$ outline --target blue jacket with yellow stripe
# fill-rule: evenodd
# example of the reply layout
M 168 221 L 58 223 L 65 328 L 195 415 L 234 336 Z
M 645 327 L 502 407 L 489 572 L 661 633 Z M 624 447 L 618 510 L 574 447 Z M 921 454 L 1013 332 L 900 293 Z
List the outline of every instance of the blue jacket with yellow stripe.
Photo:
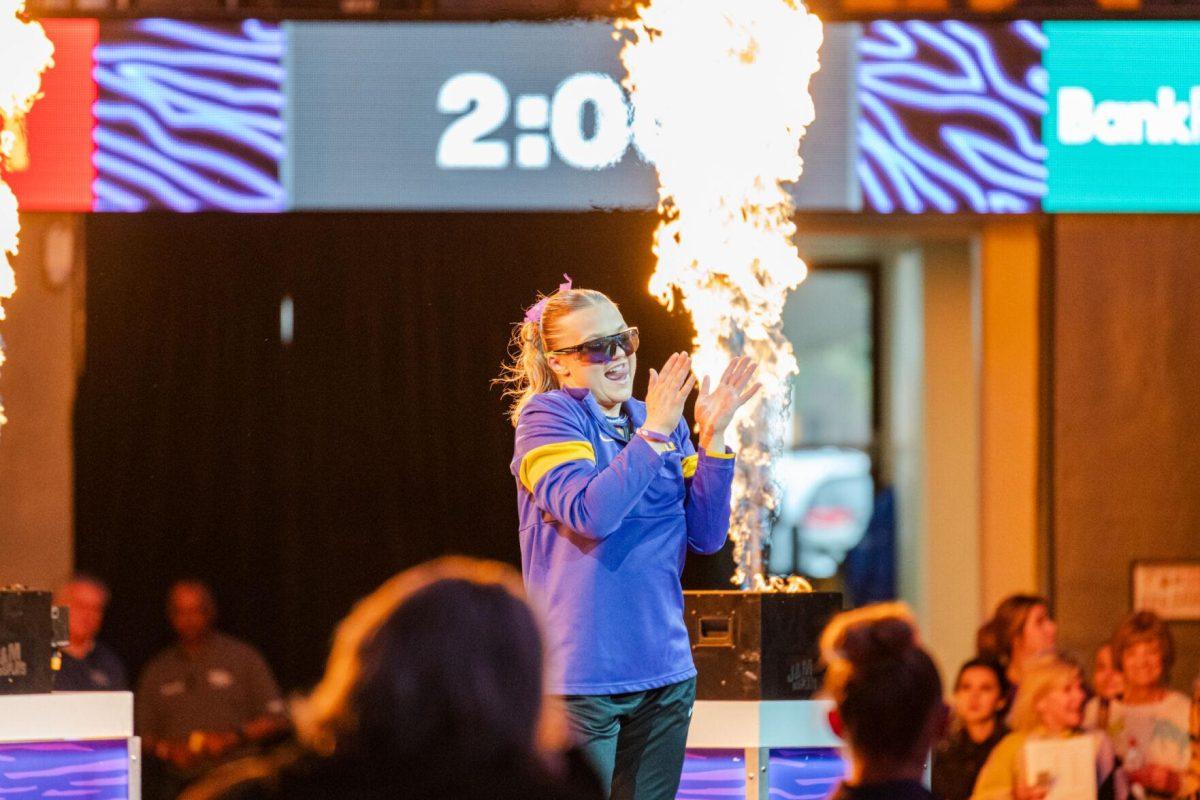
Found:
M 628 443 L 620 439 L 588 389 L 563 389 L 536 395 L 524 408 L 518 421 L 512 470 L 517 482 L 523 572 L 529 593 L 544 612 L 558 674 L 551 691 L 561 694 L 602 695 L 654 689 L 695 676 L 685 622 L 680 579 L 687 550 L 710 554 L 720 549 L 728 532 L 734 455 L 696 454 L 683 420 L 672 435 L 673 450 L 661 454 L 636 434 Z M 645 422 L 645 403 L 632 399 L 623 404 L 634 431 Z

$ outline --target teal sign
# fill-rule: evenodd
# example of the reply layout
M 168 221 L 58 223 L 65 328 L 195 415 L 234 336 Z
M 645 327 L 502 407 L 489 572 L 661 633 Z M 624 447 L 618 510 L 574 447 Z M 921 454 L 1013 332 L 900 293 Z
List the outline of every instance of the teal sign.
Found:
M 1048 149 L 1049 189 L 1043 205 L 1050 212 L 1200 212 L 1200 22 L 1101 22 L 1046 22 L 1044 27 L 1050 42 L 1044 58 L 1049 75 L 1050 110 L 1044 121 L 1043 139 Z

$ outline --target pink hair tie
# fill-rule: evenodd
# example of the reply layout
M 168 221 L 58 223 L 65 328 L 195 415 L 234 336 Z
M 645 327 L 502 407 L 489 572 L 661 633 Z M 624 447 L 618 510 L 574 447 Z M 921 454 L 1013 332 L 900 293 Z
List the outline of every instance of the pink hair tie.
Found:
M 526 311 L 524 321 L 540 324 L 543 311 L 549 299 L 555 294 L 571 290 L 573 282 L 572 278 L 564 272 L 563 276 L 566 282 L 560 284 L 556 292 L 542 298 Z

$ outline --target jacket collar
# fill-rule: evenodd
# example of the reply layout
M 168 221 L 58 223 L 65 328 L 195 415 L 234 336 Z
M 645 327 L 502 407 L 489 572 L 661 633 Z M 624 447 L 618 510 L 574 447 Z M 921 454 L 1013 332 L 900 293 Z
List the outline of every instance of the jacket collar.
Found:
M 594 396 L 588 388 L 563 388 L 564 392 L 584 406 L 594 419 L 607 427 L 609 423 L 607 416 L 599 406 Z M 645 420 L 645 404 L 632 398 L 622 403 L 622 408 L 629 418 L 631 425 L 631 429 L 635 431 L 643 425 Z

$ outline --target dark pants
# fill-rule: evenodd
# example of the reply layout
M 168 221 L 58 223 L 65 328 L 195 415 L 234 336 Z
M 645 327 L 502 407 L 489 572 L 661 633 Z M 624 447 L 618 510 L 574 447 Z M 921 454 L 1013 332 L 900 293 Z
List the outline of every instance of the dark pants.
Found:
M 612 695 L 571 695 L 564 698 L 571 724 L 581 747 L 596 769 L 608 795 L 615 800 L 674 800 L 681 778 L 687 736 L 695 695 L 695 678 L 652 690 Z

